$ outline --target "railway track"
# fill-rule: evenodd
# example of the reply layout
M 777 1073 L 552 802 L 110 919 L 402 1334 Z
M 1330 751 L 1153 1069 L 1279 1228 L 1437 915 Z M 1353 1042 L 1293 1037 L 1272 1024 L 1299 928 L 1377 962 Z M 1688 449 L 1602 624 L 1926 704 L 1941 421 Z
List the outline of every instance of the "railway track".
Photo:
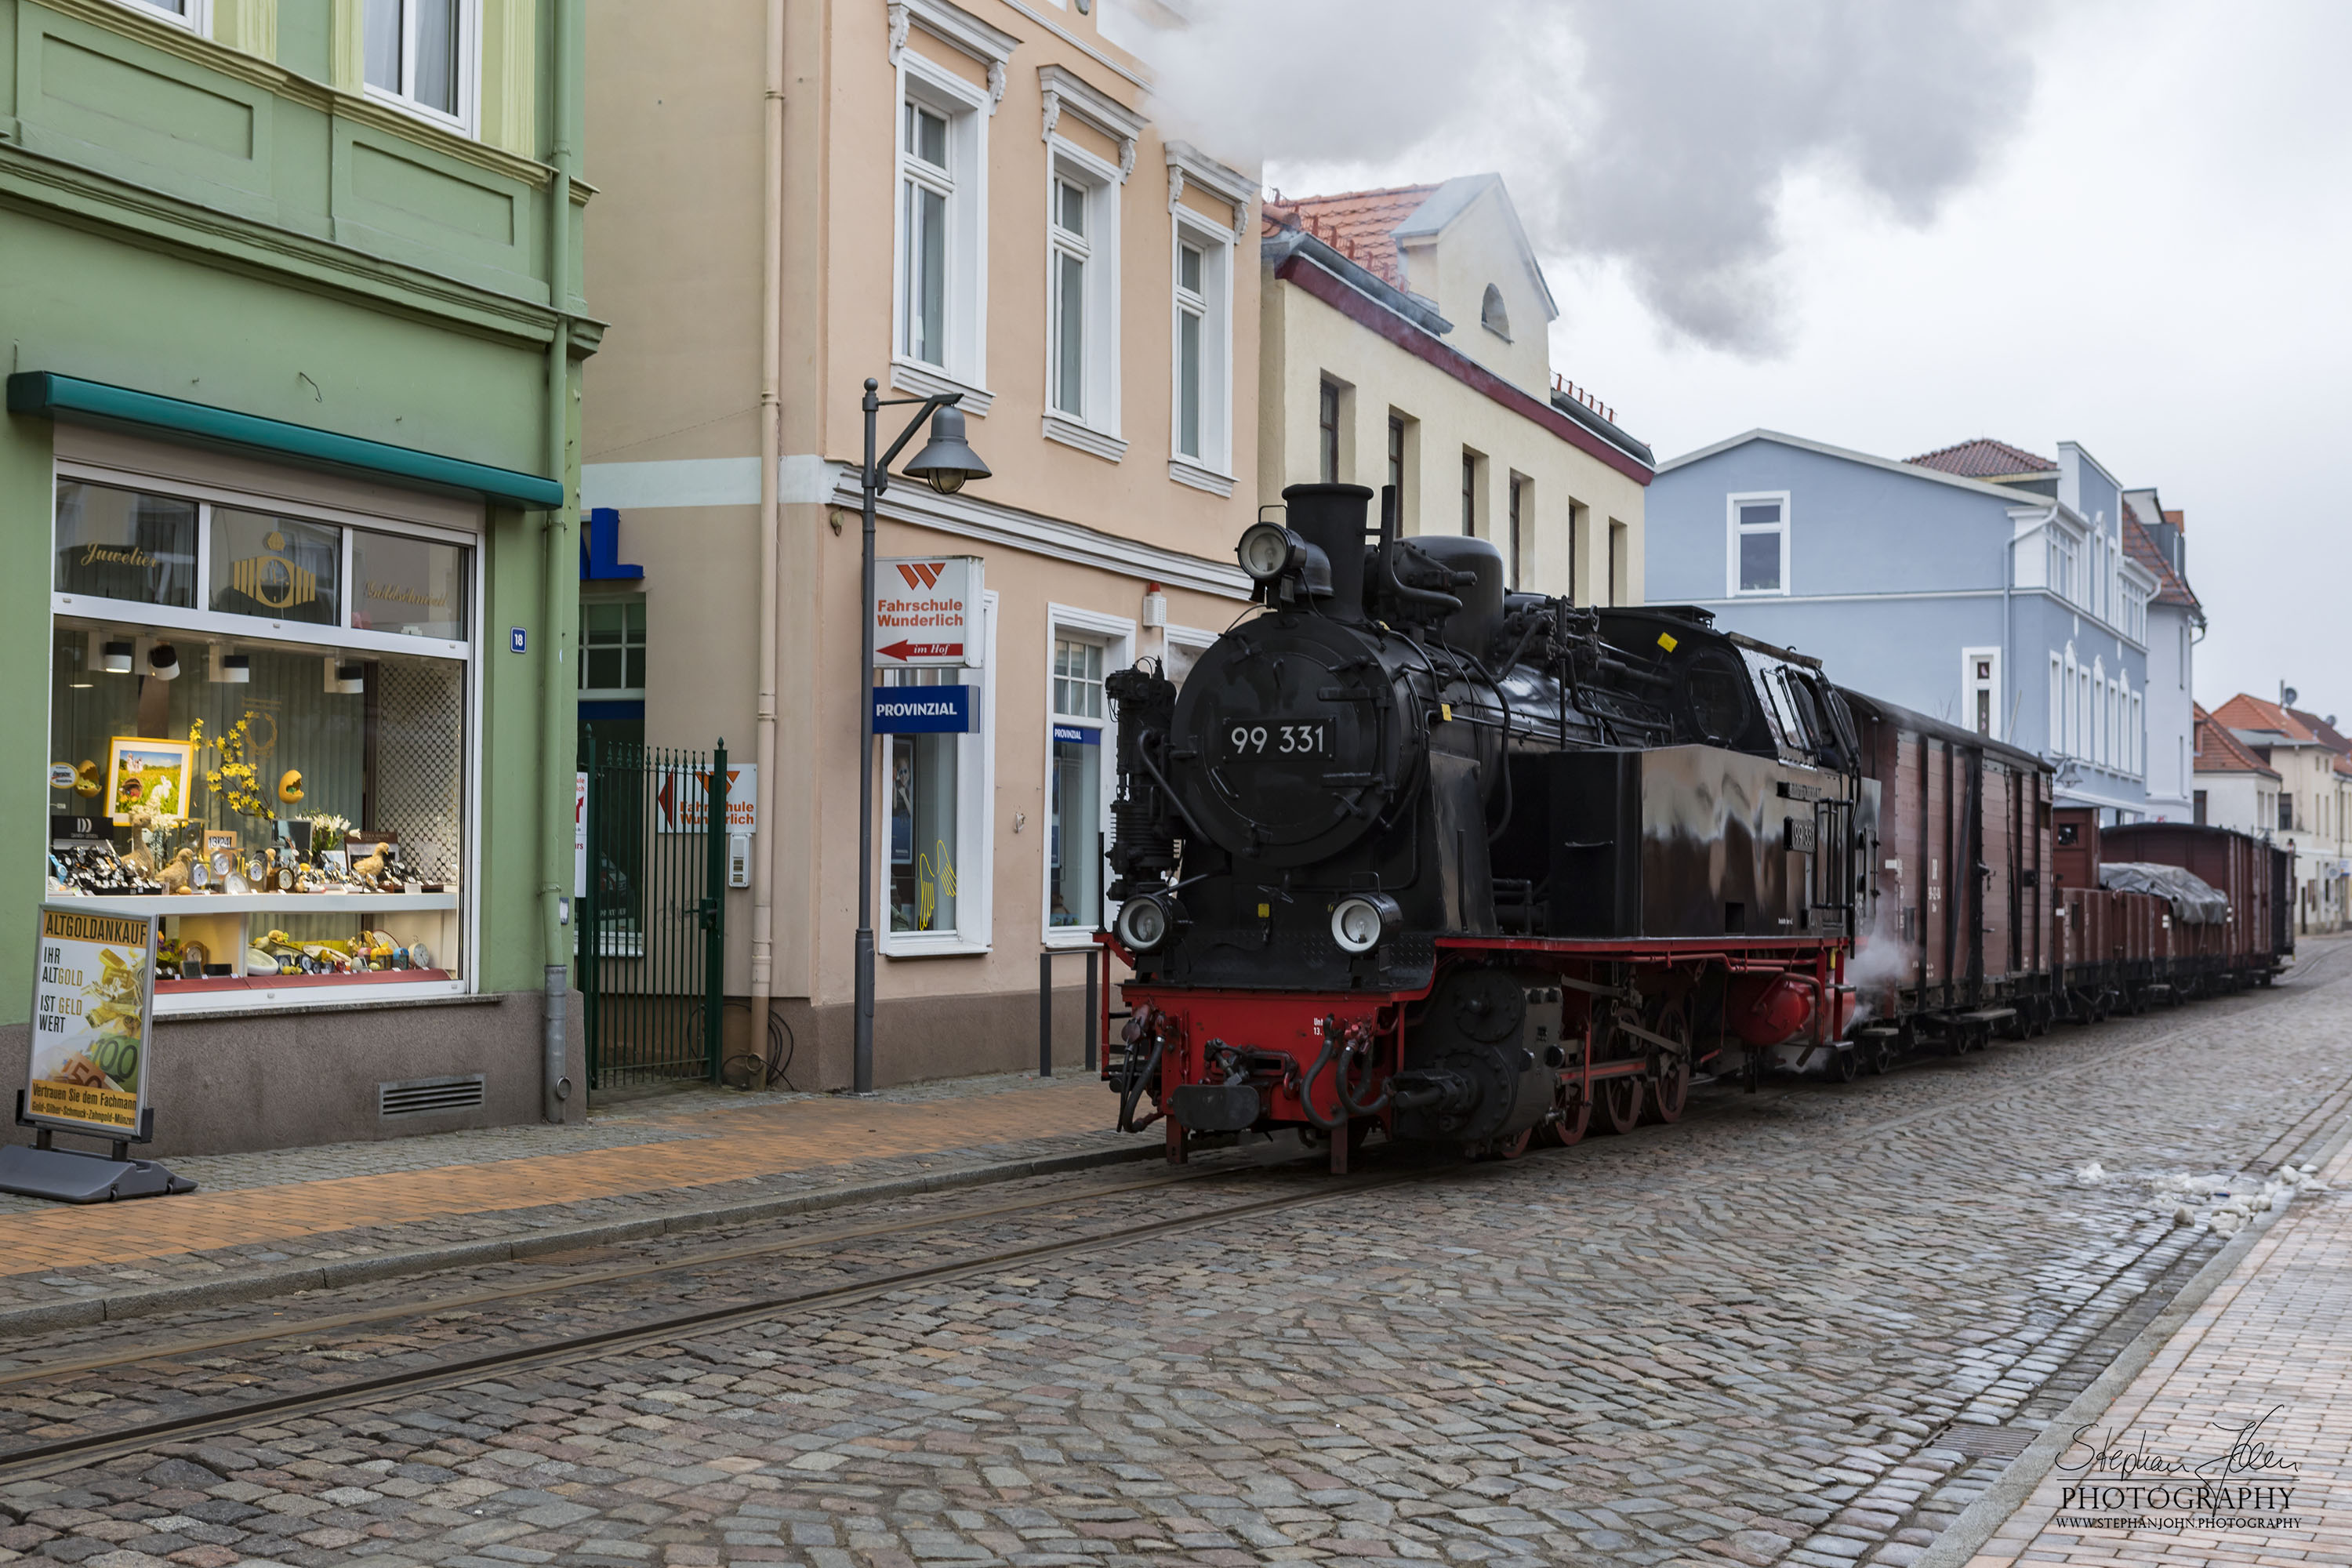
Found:
M 1028 1243 L 798 1290 L 765 1291 L 748 1299 L 657 1313 L 623 1325 L 530 1336 L 509 1344 L 317 1387 L 266 1392 L 99 1431 L 68 1432 L 0 1451 L 0 1482 L 26 1479 L 241 1427 L 433 1391 L 596 1353 L 700 1335 L 742 1323 L 850 1306 L 908 1289 L 959 1282 L 1018 1267 L 1318 1207 L 1383 1188 L 1511 1167 L 1422 1163 L 1334 1180 L 1320 1177 L 1307 1190 Z M 185 1338 L 0 1371 L 0 1390 L 26 1389 L 142 1366 L 184 1376 L 185 1359 L 226 1350 L 441 1317 L 574 1293 L 688 1277 L 700 1271 L 1021 1216 L 1085 1202 L 1302 1170 L 1312 1162 L 1252 1163 L 1187 1171 L 992 1205 L 693 1252 L 675 1258 L 568 1270 L 551 1278 Z M 2069 1060 L 2021 1081 L 2011 1077 L 1939 1100 L 1938 1103 L 1839 1130 L 1838 1138 L 1874 1142 L 1929 1117 L 1948 1117 L 1971 1106 L 2047 1090 L 2052 1083 L 2092 1073 L 2147 1041 L 2137 1037 L 2066 1047 Z M 2273 1170 L 2320 1136 L 2330 1119 L 2352 1105 L 2352 1079 L 2346 1079 L 2244 1166 Z M 1629 1156 L 1676 1131 L 1658 1126 L 1534 1159 Z M 1759 1151 L 1752 1165 L 1768 1169 L 1814 1161 L 1819 1152 L 1803 1137 L 1784 1152 Z M 2319 984 L 2336 981 L 2342 954 L 2331 951 L 2298 977 Z M 1811 1086 L 1785 1089 L 1771 1099 L 1814 1099 L 1822 1091 Z

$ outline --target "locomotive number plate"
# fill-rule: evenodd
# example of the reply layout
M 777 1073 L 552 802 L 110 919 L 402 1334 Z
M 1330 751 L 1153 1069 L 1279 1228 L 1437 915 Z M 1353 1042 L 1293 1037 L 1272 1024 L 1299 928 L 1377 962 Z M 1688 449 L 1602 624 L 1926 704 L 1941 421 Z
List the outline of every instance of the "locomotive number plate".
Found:
M 1332 753 L 1330 726 L 1328 720 L 1300 722 L 1232 723 L 1223 728 L 1223 760 L 1252 760 L 1274 756 L 1298 756 L 1328 758 Z

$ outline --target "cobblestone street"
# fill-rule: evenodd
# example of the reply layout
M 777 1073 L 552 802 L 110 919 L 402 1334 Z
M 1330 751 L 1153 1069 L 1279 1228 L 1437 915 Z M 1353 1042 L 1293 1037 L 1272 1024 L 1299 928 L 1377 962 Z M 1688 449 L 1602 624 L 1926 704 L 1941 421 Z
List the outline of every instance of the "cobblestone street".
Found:
M 0 1556 L 131 1565 L 795 1563 L 823 1568 L 940 1563 L 1254 1563 L 1384 1556 L 1464 1563 L 1910 1563 L 2223 1242 L 2154 1183 L 2315 1156 L 2344 1120 L 2317 1112 L 2352 1077 L 2352 992 L 2339 983 L 2347 945 L 2315 942 L 2280 987 L 1912 1068 L 1853 1084 L 1704 1089 L 1685 1123 L 1502 1163 L 1421 1171 L 1373 1146 L 1361 1165 L 1403 1178 L 1318 1203 L 520 1370 L 507 1376 L 221 1433 L 0 1488 Z M 695 1289 L 719 1300 L 919 1267 L 956 1252 L 1033 1244 L 1045 1220 L 1013 1219 L 861 1242 L 824 1263 L 707 1265 Z M 1077 1194 L 1053 1224 L 1099 1232 L 1300 1190 L 1311 1173 L 1241 1171 L 1172 1190 Z M 6 1419 L 34 1426 L 152 1409 L 158 1396 L 101 1374 L 77 1385 L 0 1387 Z M 425 1310 L 362 1349 L 278 1344 L 278 1362 L 425 1355 L 473 1314 Z M 105 1349 L 111 1329 L 0 1345 L 16 1367 Z M 268 1304 L 137 1325 L 155 1340 L 268 1321 Z M 200 1361 L 226 1390 L 270 1373 L 226 1355 Z M 604 1303 L 550 1310 L 551 1332 L 593 1318 Z M 760 1239 L 752 1230 L 701 1233 L 695 1246 Z M 362 1293 L 279 1310 L 351 1310 Z M 450 1295 L 470 1282 L 444 1275 L 419 1290 Z

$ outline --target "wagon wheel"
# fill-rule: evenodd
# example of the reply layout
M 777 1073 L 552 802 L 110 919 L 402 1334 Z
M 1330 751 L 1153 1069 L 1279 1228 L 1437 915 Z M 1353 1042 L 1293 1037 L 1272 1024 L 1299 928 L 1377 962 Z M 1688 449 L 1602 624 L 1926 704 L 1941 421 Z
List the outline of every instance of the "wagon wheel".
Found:
M 1832 1045 L 1828 1068 L 1830 1076 L 1840 1083 L 1852 1083 L 1859 1075 L 1862 1066 L 1860 1047 L 1840 1047 Z
M 1632 1074 L 1602 1080 L 1595 1086 L 1595 1112 L 1600 1130 L 1615 1135 L 1629 1132 L 1638 1124 L 1644 1098 L 1643 1079 Z
M 1873 1076 L 1885 1076 L 1893 1065 L 1893 1047 L 1885 1035 L 1865 1035 L 1855 1049 L 1863 1055 L 1863 1064 Z

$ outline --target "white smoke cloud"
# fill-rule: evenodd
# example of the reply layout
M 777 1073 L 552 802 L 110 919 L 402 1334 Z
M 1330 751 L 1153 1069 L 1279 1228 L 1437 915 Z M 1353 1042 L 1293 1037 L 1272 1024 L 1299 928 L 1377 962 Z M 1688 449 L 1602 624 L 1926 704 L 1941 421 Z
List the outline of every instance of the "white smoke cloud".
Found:
M 1746 355 L 1769 355 L 1781 348 L 1787 323 L 1779 258 L 1804 237 L 1785 231 L 1780 197 L 1791 180 L 1815 177 L 1873 200 L 1896 223 L 1923 226 L 1977 176 L 2021 122 L 2036 82 L 2035 46 L 2052 9 L 2015 0 L 1908 4 L 1879 0 L 1778 0 L 1770 5 L 1677 0 L 1492 0 L 1475 7 L 1420 0 L 1190 0 L 1191 26 L 1155 34 L 1150 52 L 1160 77 L 1156 112 L 1205 145 L 1257 156 L 1303 195 L 1353 175 L 1439 177 L 1493 169 L 1503 174 L 1540 253 L 1622 268 L 1636 293 L 1670 331 Z

